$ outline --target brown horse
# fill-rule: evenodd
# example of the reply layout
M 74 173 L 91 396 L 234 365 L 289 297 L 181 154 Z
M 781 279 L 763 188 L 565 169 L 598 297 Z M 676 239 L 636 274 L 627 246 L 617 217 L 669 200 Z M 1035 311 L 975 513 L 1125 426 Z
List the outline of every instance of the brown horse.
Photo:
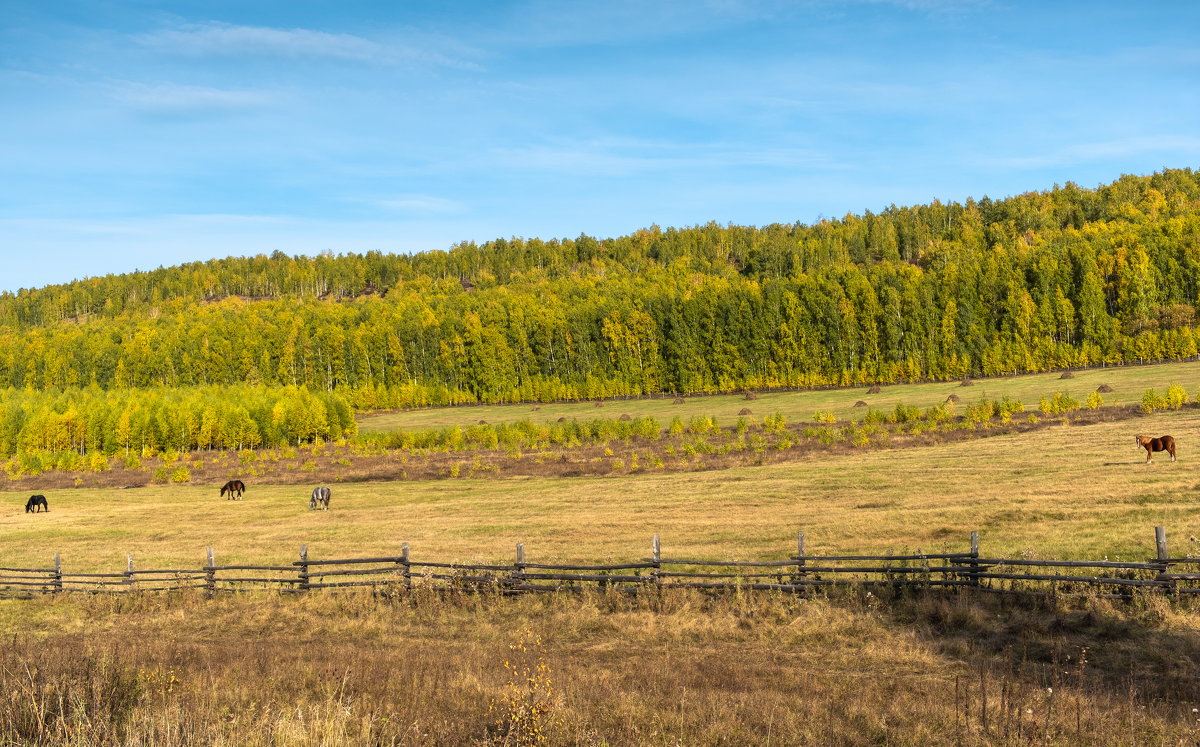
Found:
M 228 491 L 230 500 L 240 498 L 246 489 L 245 484 L 240 480 L 230 480 L 220 489 L 220 495 L 224 497 Z
M 1152 461 L 1151 457 L 1153 452 L 1165 451 L 1169 453 L 1172 461 L 1176 461 L 1176 446 L 1174 438 L 1170 434 L 1156 438 L 1140 435 L 1136 437 L 1136 441 L 1139 446 L 1146 449 L 1147 455 L 1146 463 L 1150 463 Z

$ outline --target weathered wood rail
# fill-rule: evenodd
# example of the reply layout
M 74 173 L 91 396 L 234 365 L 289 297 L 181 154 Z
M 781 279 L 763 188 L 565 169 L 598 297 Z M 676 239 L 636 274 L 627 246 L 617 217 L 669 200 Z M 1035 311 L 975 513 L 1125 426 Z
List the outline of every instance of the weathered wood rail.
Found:
M 1168 556 L 1165 528 L 1155 527 L 1155 556 L 1143 561 L 1054 560 L 985 557 L 980 554 L 978 532 L 971 532 L 969 552 L 917 553 L 873 555 L 816 555 L 807 553 L 804 533 L 798 533 L 795 553 L 779 560 L 741 561 L 663 557 L 658 535 L 653 538 L 650 557 L 629 562 L 588 565 L 526 562 L 524 544 L 517 544 L 514 564 L 475 564 L 414 560 L 406 542 L 397 556 L 330 559 L 310 559 L 307 546 L 301 546 L 298 560 L 286 565 L 216 565 L 214 549 L 208 548 L 205 566 L 191 569 L 137 569 L 130 554 L 123 572 L 65 572 L 59 554 L 51 568 L 0 568 L 0 596 L 10 597 L 71 592 L 105 593 L 198 591 L 211 597 L 223 593 L 271 589 L 291 594 L 363 586 L 409 593 L 416 587 L 438 590 L 492 591 L 509 594 L 594 588 L 635 593 L 681 588 L 717 590 L 770 590 L 802 594 L 819 588 L 844 586 L 912 588 L 969 587 L 992 593 L 1021 593 L 1078 594 L 1129 599 L 1136 593 L 1200 595 L 1200 558 Z

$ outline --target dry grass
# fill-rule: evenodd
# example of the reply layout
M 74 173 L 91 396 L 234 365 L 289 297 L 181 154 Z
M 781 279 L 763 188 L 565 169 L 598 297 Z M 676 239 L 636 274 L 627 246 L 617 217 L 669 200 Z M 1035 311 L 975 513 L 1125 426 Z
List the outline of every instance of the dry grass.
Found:
M 808 600 L 768 595 L 710 597 L 682 592 L 644 601 L 597 594 L 527 598 L 463 597 L 388 600 L 364 594 L 222 599 L 127 597 L 0 603 L 0 620 L 25 630 L 0 651 L 0 739 L 6 743 L 91 745 L 524 744 L 635 745 L 715 744 L 914 745 L 937 744 L 1174 744 L 1194 741 L 1197 640 L 1194 616 L 1135 605 L 1117 609 L 1096 601 L 1073 607 L 963 596 L 920 596 L 889 600 L 866 596 Z
M 984 554 L 1087 558 L 1143 558 L 1153 553 L 1153 525 L 1167 526 L 1173 556 L 1199 549 L 1187 539 L 1200 534 L 1194 444 L 1200 444 L 1200 409 L 1191 408 L 1124 422 L 1055 426 L 1042 430 L 905 448 L 834 451 L 791 462 L 697 472 L 634 474 L 609 477 L 476 479 L 335 484 L 331 512 L 307 511 L 310 486 L 250 484 L 244 501 L 218 499 L 216 486 L 153 486 L 130 490 L 49 490 L 50 514 L 24 514 L 25 493 L 0 494 L 8 509 L 0 515 L 0 565 L 46 565 L 57 551 L 70 571 L 123 569 L 125 553 L 132 552 L 139 567 L 197 567 L 208 545 L 216 548 L 219 562 L 289 562 L 303 543 L 313 558 L 396 553 L 402 541 L 411 542 L 414 559 L 510 561 L 515 542 L 526 542 L 530 560 L 622 561 L 646 556 L 652 534 L 661 534 L 665 555 L 748 559 L 784 557 L 794 546 L 795 531 L 805 530 L 811 552 L 877 552 L 889 549 L 964 548 L 970 530 L 981 530 Z M 1159 459 L 1148 467 L 1132 436 L 1135 430 L 1174 434 L 1180 445 L 1180 462 Z

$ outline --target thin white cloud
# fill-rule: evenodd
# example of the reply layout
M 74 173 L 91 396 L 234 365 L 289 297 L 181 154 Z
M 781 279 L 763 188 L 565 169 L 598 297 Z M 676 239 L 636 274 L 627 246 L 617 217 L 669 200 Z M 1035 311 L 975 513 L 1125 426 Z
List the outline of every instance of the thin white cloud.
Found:
M 818 151 L 792 147 L 768 148 L 746 148 L 721 144 L 685 145 L 632 141 L 578 143 L 561 146 L 542 145 L 494 150 L 493 157 L 496 165 L 505 168 L 611 177 L 630 176 L 647 172 L 712 168 L 735 168 L 742 166 L 803 168 L 839 168 L 826 154 Z
M 413 194 L 411 195 L 402 195 L 386 199 L 380 199 L 369 201 L 375 206 L 389 210 L 410 214 L 429 215 L 447 215 L 465 212 L 466 207 L 463 203 L 448 199 L 424 195 Z
M 1165 135 L 1148 137 L 1144 136 L 1125 139 L 1072 144 L 1061 148 L 1030 156 L 995 157 L 979 159 L 983 166 L 1031 169 L 1084 163 L 1104 159 L 1119 159 L 1162 152 L 1172 154 L 1172 158 L 1178 158 L 1180 154 L 1189 154 L 1195 157 L 1200 155 L 1200 138 L 1192 136 Z
M 167 83 L 153 84 L 134 82 L 121 82 L 113 85 L 112 94 L 115 99 L 136 109 L 160 113 L 180 113 L 198 111 L 231 111 L 263 108 L 279 104 L 278 95 L 255 91 L 235 90 Z
M 411 43 L 377 41 L 359 36 L 297 28 L 288 29 L 211 23 L 205 23 L 160 30 L 135 37 L 138 42 L 145 46 L 177 54 L 196 56 L 271 56 L 295 59 L 326 59 L 388 66 L 407 65 L 426 65 L 473 69 L 478 66 L 471 62 Z

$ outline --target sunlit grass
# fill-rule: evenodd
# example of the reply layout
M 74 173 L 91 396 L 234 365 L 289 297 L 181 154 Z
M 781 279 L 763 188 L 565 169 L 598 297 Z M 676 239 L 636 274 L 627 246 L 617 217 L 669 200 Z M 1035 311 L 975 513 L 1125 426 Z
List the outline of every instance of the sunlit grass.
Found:
M 1156 388 L 1162 393 L 1171 383 L 1181 384 L 1194 399 L 1200 392 L 1200 361 L 1142 366 L 1129 366 L 1076 371 L 1071 379 L 1062 380 L 1060 372 L 977 380 L 972 387 L 961 387 L 960 382 L 884 385 L 878 394 L 868 394 L 868 387 L 831 390 L 759 394 L 753 402 L 740 395 L 690 396 L 681 404 L 673 404 L 673 398 L 608 400 L 598 409 L 593 402 L 505 405 L 434 408 L 361 416 L 359 429 L 364 432 L 474 424 L 481 419 L 490 423 L 511 422 L 527 419 L 537 422 L 552 422 L 561 417 L 587 419 L 600 417 L 615 418 L 623 414 L 655 417 L 665 424 L 676 416 L 715 415 L 723 425 L 732 425 L 744 407 L 758 416 L 781 412 L 792 422 L 812 420 L 816 411 L 830 412 L 840 421 L 861 416 L 866 408 L 855 408 L 855 403 L 862 400 L 875 409 L 892 410 L 898 402 L 924 408 L 942 403 L 952 394 L 960 397 L 963 407 L 982 398 L 999 399 L 1005 396 L 1022 401 L 1029 408 L 1036 408 L 1040 398 L 1062 391 L 1082 401 L 1104 383 L 1116 391 L 1103 395 L 1106 404 L 1131 404 L 1139 402 L 1145 389 Z
M 250 485 L 244 501 L 219 499 L 216 486 L 155 486 L 126 490 L 77 489 L 47 492 L 51 513 L 24 514 L 25 494 L 0 494 L 9 509 L 0 515 L 0 565 L 46 565 L 57 551 L 69 569 L 122 569 L 128 552 L 139 568 L 200 566 L 210 545 L 221 562 L 291 562 L 305 543 L 312 558 L 398 553 L 402 542 L 410 542 L 414 559 L 511 562 L 516 542 L 525 542 L 528 559 L 599 561 L 645 558 L 654 533 L 662 536 L 664 555 L 716 558 L 779 558 L 794 550 L 796 532 L 804 530 L 811 553 L 878 552 L 883 550 L 965 548 L 971 530 L 981 531 L 984 554 L 1029 554 L 1044 557 L 1145 557 L 1153 553 L 1153 526 L 1167 526 L 1174 556 L 1200 549 L 1187 539 L 1200 533 L 1195 465 L 1200 441 L 1200 410 L 1193 408 L 1126 421 L 1086 426 L 1058 425 L 1039 431 L 914 447 L 823 454 L 787 463 L 713 471 L 568 478 L 498 478 L 335 484 L 330 512 L 312 512 L 307 509 L 310 486 Z M 1133 438 L 1134 432 L 1172 433 L 1180 443 L 1179 463 L 1160 456 L 1148 467 Z

